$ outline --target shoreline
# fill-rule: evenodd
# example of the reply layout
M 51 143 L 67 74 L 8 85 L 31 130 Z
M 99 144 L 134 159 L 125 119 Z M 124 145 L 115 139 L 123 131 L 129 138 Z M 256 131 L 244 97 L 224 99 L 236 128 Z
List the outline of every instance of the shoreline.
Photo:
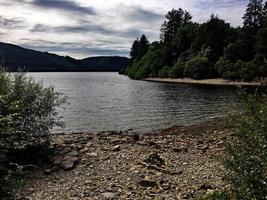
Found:
M 228 186 L 223 182 L 223 168 L 216 158 L 223 153 L 223 143 L 232 137 L 229 130 L 224 125 L 223 120 L 218 118 L 193 125 L 185 126 L 174 126 L 164 130 L 156 134 L 151 133 L 135 135 L 129 132 L 106 132 L 95 134 L 86 133 L 88 134 L 79 133 L 52 135 L 53 141 L 51 148 L 55 153 L 50 159 L 49 164 L 44 168 L 37 168 L 37 171 L 30 174 L 25 178 L 25 184 L 17 193 L 17 197 L 24 197 L 32 199 L 51 199 L 56 200 L 67 199 L 154 199 L 157 197 L 168 199 L 186 199 L 217 190 L 227 190 Z
M 141 80 L 153 82 L 169 83 L 186 84 L 205 85 L 224 86 L 244 86 L 263 87 L 267 87 L 267 84 L 262 84 L 258 82 L 240 82 L 230 81 L 220 78 L 214 79 L 210 79 L 196 80 L 188 78 L 149 78 L 145 78 L 141 79 Z

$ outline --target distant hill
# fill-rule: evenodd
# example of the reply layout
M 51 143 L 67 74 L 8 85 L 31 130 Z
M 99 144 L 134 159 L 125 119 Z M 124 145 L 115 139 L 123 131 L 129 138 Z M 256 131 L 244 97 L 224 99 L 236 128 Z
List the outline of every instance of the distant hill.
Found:
M 95 57 L 87 58 L 80 60 L 75 59 L 68 56 L 65 57 L 54 54 L 27 49 L 12 44 L 2 43 L 0 41 L 0 58 L 8 68 L 12 71 L 16 71 L 20 68 L 26 71 L 32 71 L 39 72 L 44 71 L 48 72 L 59 71 L 118 71 L 122 68 L 128 65 L 129 59 L 125 57 L 111 56 L 107 56 Z

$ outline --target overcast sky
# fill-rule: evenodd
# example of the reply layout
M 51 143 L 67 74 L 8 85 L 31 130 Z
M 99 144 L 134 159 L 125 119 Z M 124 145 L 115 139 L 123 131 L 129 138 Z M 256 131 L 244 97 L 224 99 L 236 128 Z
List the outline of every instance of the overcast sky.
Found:
M 211 13 L 217 14 L 222 18 L 229 22 L 234 26 L 242 25 L 242 17 L 246 6 L 249 0 L 0 0 L 0 36 L 2 42 L 11 43 L 38 50 L 51 52 L 63 55 L 68 55 L 79 58 L 102 55 L 113 55 L 128 56 L 129 49 L 134 39 L 145 33 L 150 41 L 158 40 L 160 27 L 164 19 L 164 14 L 173 8 L 182 8 L 191 12 L 193 16 L 193 21 L 202 22 L 208 20 Z

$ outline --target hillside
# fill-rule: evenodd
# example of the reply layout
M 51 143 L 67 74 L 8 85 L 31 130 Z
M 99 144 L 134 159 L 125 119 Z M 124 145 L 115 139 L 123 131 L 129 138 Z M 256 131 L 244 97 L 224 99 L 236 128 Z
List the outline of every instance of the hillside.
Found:
M 127 65 L 130 59 L 123 57 L 113 56 L 97 57 L 87 58 L 80 60 L 75 59 L 68 56 L 65 57 L 54 54 L 27 49 L 11 44 L 4 43 L 0 43 L 0 60 L 6 65 L 4 66 L 8 66 L 11 71 L 16 71 L 20 68 L 26 71 L 34 71 L 38 72 L 45 71 L 80 71 L 118 71 Z

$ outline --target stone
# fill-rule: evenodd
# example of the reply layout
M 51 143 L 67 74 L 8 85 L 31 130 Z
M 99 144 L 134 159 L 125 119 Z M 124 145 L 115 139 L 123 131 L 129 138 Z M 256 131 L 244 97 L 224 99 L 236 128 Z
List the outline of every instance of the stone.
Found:
M 59 166 L 53 166 L 50 168 L 45 170 L 44 173 L 45 175 L 49 175 L 59 170 Z
M 67 144 L 71 144 L 75 143 L 75 140 L 73 139 L 65 139 L 64 143 Z
M 207 190 L 205 191 L 210 190 L 211 190 L 214 188 L 210 185 L 208 184 L 204 184 L 200 186 L 200 190 Z
M 34 165 L 25 165 L 21 167 L 21 171 L 24 172 L 30 172 L 35 170 L 38 169 L 38 166 Z
M 157 183 L 154 181 L 143 179 L 145 180 L 141 180 L 139 183 L 140 186 L 145 187 L 149 187 L 153 188 L 157 186 Z
M 140 140 L 140 138 L 138 134 L 136 133 L 134 133 L 133 136 L 133 140 L 136 142 Z
M 152 165 L 160 166 L 165 165 L 165 161 L 157 154 L 151 154 L 148 159 L 145 160 L 144 162 L 145 162 Z
M 116 197 L 115 193 L 109 192 L 104 192 L 106 193 L 102 193 L 101 195 L 104 199 L 111 200 L 116 198 Z
M 173 148 L 173 151 L 177 153 L 184 152 L 182 153 L 187 153 L 188 152 L 188 148 L 183 146 L 178 148 Z
M 61 163 L 61 167 L 65 170 L 70 170 L 74 169 L 79 160 L 79 158 L 77 157 L 72 157 L 66 156 L 68 157 L 65 157 Z
M 90 150 L 86 147 L 82 149 L 78 152 L 81 154 L 83 154 L 89 151 Z
M 120 151 L 120 147 L 121 149 L 120 145 L 118 145 L 114 146 L 111 150 L 112 151 Z
M 74 157 L 78 157 L 79 155 L 78 151 L 72 151 L 68 153 L 67 152 L 66 156 Z
M 62 158 L 60 157 L 58 158 L 56 158 L 53 163 L 53 165 L 60 165 L 62 161 Z
M 147 142 L 143 141 L 137 141 L 137 144 L 141 146 L 147 146 Z
M 71 151 L 71 148 L 65 148 L 58 153 L 61 155 L 62 155 L 66 154 Z
M 121 139 L 113 139 L 113 141 L 112 139 L 110 143 L 113 144 L 121 144 L 121 142 L 122 144 Z
M 85 154 L 91 157 L 97 157 L 99 155 L 97 153 L 93 152 L 89 153 L 87 153 Z

